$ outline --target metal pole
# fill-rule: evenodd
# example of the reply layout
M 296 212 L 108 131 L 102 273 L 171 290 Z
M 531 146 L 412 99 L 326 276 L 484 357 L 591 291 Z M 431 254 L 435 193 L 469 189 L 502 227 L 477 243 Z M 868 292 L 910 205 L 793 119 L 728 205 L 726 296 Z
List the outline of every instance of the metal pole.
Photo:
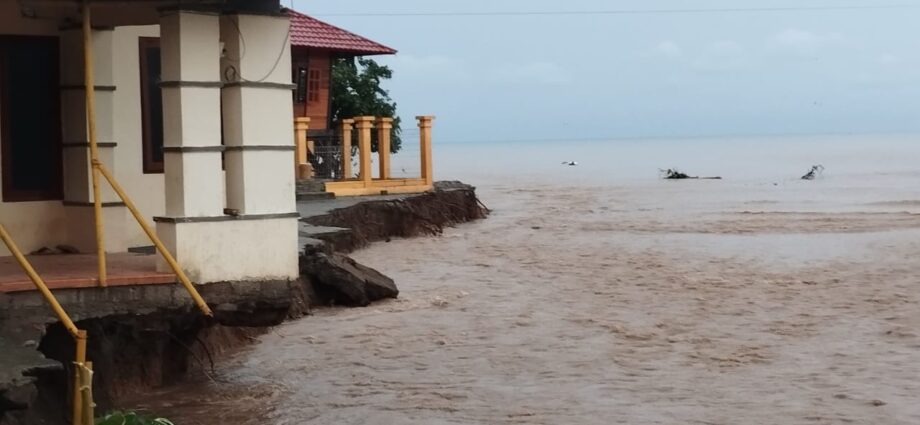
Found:
M 100 286 L 106 286 L 107 279 L 102 214 L 102 202 L 100 194 L 99 179 L 96 165 L 99 164 L 96 129 L 95 111 L 93 54 L 92 47 L 91 20 L 91 10 L 87 0 L 83 0 L 83 20 L 82 24 L 83 32 L 84 62 L 84 81 L 86 112 L 90 150 L 90 159 L 92 170 L 92 182 L 95 230 L 98 264 L 98 280 Z
M 97 167 L 99 171 L 108 182 L 130 211 L 142 229 L 154 244 L 165 260 L 170 266 L 199 308 L 205 315 L 209 316 L 213 315 L 207 304 L 195 288 L 178 263 L 158 237 L 153 229 L 147 224 L 145 219 L 130 198 L 101 162 Z
M 95 404 L 93 400 L 93 366 L 91 361 L 86 361 L 81 369 L 81 379 L 80 383 L 83 394 L 82 396 L 83 408 L 83 425 L 93 425 L 95 417 Z
M 0 224 L 0 237 L 13 255 L 24 271 L 32 281 L 43 297 L 49 304 L 56 315 L 68 332 L 76 338 L 80 331 L 73 322 L 56 299 L 47 286 L 28 261 L 15 243 L 10 235 L 2 224 Z
M 3 225 L 0 223 L 0 237 L 19 264 L 50 306 L 62 324 L 75 340 L 76 348 L 74 365 L 73 400 L 72 421 L 73 425 L 82 425 L 84 420 L 82 411 L 83 407 L 80 372 L 79 365 L 85 363 L 87 332 L 78 328 L 51 292 L 45 283 L 25 257 Z
M 74 365 L 74 379 L 72 391 L 73 392 L 72 415 L 72 421 L 73 425 L 84 425 L 83 404 L 83 388 L 82 369 L 86 362 L 86 347 L 87 333 L 83 330 L 79 330 L 75 338 L 76 346 Z

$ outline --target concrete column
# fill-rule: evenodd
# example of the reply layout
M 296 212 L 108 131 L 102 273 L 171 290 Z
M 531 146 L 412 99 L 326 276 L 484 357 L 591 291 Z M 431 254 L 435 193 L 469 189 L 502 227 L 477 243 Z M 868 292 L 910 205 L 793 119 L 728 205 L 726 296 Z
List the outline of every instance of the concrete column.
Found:
M 379 169 L 379 175 L 380 179 L 391 179 L 391 163 L 390 159 L 391 137 L 391 132 L 393 124 L 393 118 L 385 117 L 381 117 L 377 119 L 378 145 Z
M 295 163 L 295 172 L 298 180 L 304 180 L 313 177 L 313 172 L 312 167 L 308 160 L 309 144 L 307 138 L 307 133 L 309 128 L 310 118 L 306 117 L 299 117 L 295 119 L 295 140 L 296 144 Z
M 432 123 L 435 116 L 417 116 L 419 131 L 420 129 L 420 154 L 421 176 L 425 181 L 427 185 L 433 185 L 431 135 Z
M 194 282 L 291 280 L 298 277 L 298 214 L 295 207 L 295 169 L 290 165 L 294 152 L 293 105 L 291 99 L 289 27 L 288 17 L 241 15 L 220 16 L 181 11 L 162 16 L 163 79 L 172 79 L 164 87 L 164 108 L 168 156 L 166 160 L 167 186 L 178 185 L 166 208 L 176 216 L 158 218 L 158 231 L 167 246 L 175 249 L 174 254 Z M 225 178 L 221 171 L 221 151 L 225 154 Z M 223 117 L 224 146 L 221 146 L 221 113 Z M 171 169 L 177 178 L 169 179 Z
M 338 179 L 343 180 L 353 178 L 352 163 L 352 158 L 351 154 L 352 148 L 352 133 L 354 121 L 353 119 L 342 119 L 341 124 L 342 152 L 342 176 Z
M 358 131 L 359 163 L 359 178 L 367 184 L 371 182 L 372 178 L 371 163 L 371 132 L 375 118 L 371 116 L 355 117 L 355 126 Z
M 221 159 L 220 74 L 220 43 L 219 20 L 218 15 L 199 12 L 173 11 L 161 16 L 161 85 L 164 115 L 164 168 L 166 195 L 166 215 L 170 217 L 210 217 L 222 215 L 225 204 Z
M 63 143 L 63 161 L 64 203 L 67 210 L 68 230 L 68 243 L 85 252 L 94 251 L 96 246 L 94 221 L 90 155 L 85 97 L 82 30 L 78 28 L 62 30 L 60 39 L 61 63 L 61 127 Z M 115 90 L 114 69 L 115 58 L 113 29 L 95 29 L 92 34 L 95 87 L 96 125 L 99 158 L 113 174 L 117 166 L 115 162 L 114 117 Z M 127 240 L 124 236 L 127 217 L 126 209 L 110 186 L 100 177 L 103 209 L 104 243 L 108 252 L 120 252 L 127 249 Z
M 227 207 L 243 214 L 264 214 L 287 213 L 295 211 L 294 170 L 288 165 L 295 148 L 291 135 L 293 131 L 293 114 L 290 45 L 288 35 L 290 24 L 286 16 L 241 15 L 224 15 L 221 19 L 221 31 L 225 52 L 222 60 L 224 133 L 226 148 Z
M 200 283 L 265 277 L 273 275 L 266 271 L 258 272 L 253 259 L 247 261 L 241 257 L 251 255 L 239 239 L 252 236 L 259 230 L 243 226 L 234 229 L 233 218 L 224 214 L 226 196 L 222 169 L 221 114 L 220 22 L 218 15 L 195 11 L 174 10 L 161 15 L 161 84 L 164 114 L 164 164 L 166 195 L 166 217 L 156 217 L 158 235 L 193 282 Z M 161 261 L 159 269 L 167 272 L 168 266 Z M 286 117 L 290 123 L 291 113 Z

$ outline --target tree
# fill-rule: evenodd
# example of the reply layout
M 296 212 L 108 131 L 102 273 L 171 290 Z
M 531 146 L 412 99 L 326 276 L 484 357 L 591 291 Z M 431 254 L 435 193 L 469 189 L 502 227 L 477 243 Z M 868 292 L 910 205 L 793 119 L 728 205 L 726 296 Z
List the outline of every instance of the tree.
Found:
M 373 59 L 359 58 L 340 58 L 334 60 L 332 68 L 331 89 L 332 117 L 335 122 L 345 119 L 362 116 L 393 117 L 394 121 L 392 130 L 390 151 L 394 153 L 398 152 L 401 146 L 401 120 L 396 114 L 396 104 L 390 97 L 388 91 L 381 87 L 382 81 L 392 78 L 392 71 L 386 66 L 378 64 Z M 375 130 L 372 134 L 372 151 L 377 152 L 377 135 Z

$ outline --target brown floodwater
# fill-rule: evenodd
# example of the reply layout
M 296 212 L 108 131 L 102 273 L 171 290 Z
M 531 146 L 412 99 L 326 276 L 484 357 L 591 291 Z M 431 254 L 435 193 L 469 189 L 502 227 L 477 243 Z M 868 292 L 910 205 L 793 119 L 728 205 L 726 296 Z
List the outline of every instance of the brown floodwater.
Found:
M 360 309 L 324 308 L 309 317 L 277 327 L 250 346 L 218 364 L 216 375 L 149 395 L 142 404 L 180 424 L 740 424 L 920 424 L 920 315 L 918 286 L 920 242 L 920 177 L 913 174 L 877 177 L 873 185 L 860 178 L 814 181 L 639 181 L 621 184 L 563 183 L 535 180 L 481 185 L 482 198 L 495 211 L 489 219 L 447 230 L 443 236 L 380 243 L 354 254 L 356 259 L 394 277 L 401 289 L 400 298 Z

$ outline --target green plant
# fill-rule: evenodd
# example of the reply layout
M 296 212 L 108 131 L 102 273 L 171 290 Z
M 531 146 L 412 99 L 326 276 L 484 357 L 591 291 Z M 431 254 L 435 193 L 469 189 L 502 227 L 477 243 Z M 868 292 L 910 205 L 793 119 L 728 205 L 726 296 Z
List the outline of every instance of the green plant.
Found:
M 389 92 L 382 87 L 383 82 L 392 78 L 392 70 L 386 66 L 378 64 L 374 59 L 358 58 L 343 58 L 337 59 L 333 62 L 331 83 L 331 110 L 333 121 L 361 116 L 394 117 L 393 127 L 391 131 L 391 142 L 390 149 L 393 154 L 401 149 L 401 121 L 396 112 L 396 103 L 389 97 Z M 373 131 L 371 139 L 372 151 L 377 152 L 377 132 Z M 355 131 L 352 138 L 356 137 Z
M 153 418 L 141 415 L 136 412 L 124 411 L 116 411 L 108 414 L 95 420 L 95 425 L 174 425 L 172 422 L 164 418 Z

